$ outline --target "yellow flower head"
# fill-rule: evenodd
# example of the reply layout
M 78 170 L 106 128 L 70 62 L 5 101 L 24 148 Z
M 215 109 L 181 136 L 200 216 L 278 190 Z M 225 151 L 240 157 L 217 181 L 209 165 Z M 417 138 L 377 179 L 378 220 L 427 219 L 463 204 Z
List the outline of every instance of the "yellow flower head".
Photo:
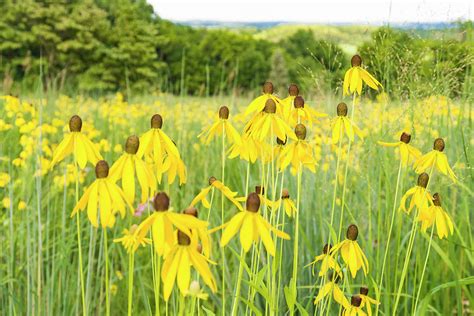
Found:
M 2 188 L 6 186 L 10 181 L 10 179 L 11 179 L 9 174 L 7 173 L 1 172 L 0 175 L 0 188 Z
M 362 298 L 358 295 L 353 295 L 351 298 L 351 303 L 344 306 L 344 309 L 342 313 L 342 316 L 364 316 L 368 315 L 362 310 Z
M 321 261 L 321 268 L 318 275 L 323 276 L 327 273 L 329 269 L 331 269 L 340 277 L 342 277 L 342 271 L 339 265 L 335 259 L 331 254 L 331 250 L 332 246 L 328 244 L 326 244 L 323 248 L 323 252 L 322 254 L 315 257 L 315 260 L 311 262 L 308 266 L 311 265 L 313 266 L 313 275 L 314 273 L 314 266 L 315 266 L 317 262 Z
M 186 183 L 186 168 L 180 156 L 178 149 L 172 140 L 162 131 L 163 119 L 160 114 L 154 114 L 151 119 L 151 129 L 140 137 L 140 146 L 137 153 L 137 157 L 149 156 L 153 162 L 156 173 L 157 180 L 161 183 L 162 175 L 168 171 L 168 181 L 170 184 L 174 182 L 177 174 L 180 179 L 180 184 Z
M 351 68 L 345 73 L 343 87 L 343 94 L 346 95 L 352 94 L 356 92 L 361 96 L 363 81 L 370 87 L 375 90 L 377 90 L 382 86 L 371 74 L 361 67 L 362 62 L 362 58 L 358 55 L 354 55 L 351 60 Z
M 245 210 L 238 213 L 228 222 L 224 224 L 225 228 L 220 243 L 221 247 L 227 245 L 234 235 L 240 230 L 240 242 L 245 252 L 249 251 L 253 241 L 257 243 L 261 237 L 263 244 L 270 255 L 275 256 L 275 245 L 272 239 L 270 232 L 271 231 L 281 238 L 289 240 L 290 239 L 289 235 L 273 227 L 258 213 L 260 206 L 260 196 L 255 192 L 251 192 L 247 198 Z
M 371 316 L 372 314 L 372 305 L 378 305 L 381 303 L 380 302 L 374 299 L 369 297 L 368 294 L 369 290 L 368 287 L 364 286 L 363 285 L 360 289 L 360 293 L 359 296 L 361 299 L 361 303 L 360 307 L 363 308 L 365 307 L 366 310 L 368 315 Z
M 248 161 L 253 163 L 260 157 L 264 162 L 268 158 L 266 154 L 270 149 L 268 144 L 264 142 L 260 141 L 256 139 L 251 135 L 246 133 L 242 136 L 240 144 L 234 143 L 230 148 L 228 152 L 229 158 L 232 159 L 238 156 L 240 159 Z
M 128 253 L 135 252 L 138 248 L 140 246 L 144 247 L 148 244 L 151 244 L 151 239 L 147 238 L 144 238 L 138 239 L 136 235 L 135 236 L 135 231 L 139 227 L 135 224 L 130 227 L 130 230 L 126 229 L 123 230 L 123 237 L 114 239 L 115 244 L 116 243 L 121 243 Z
M 431 201 L 431 197 L 427 189 L 427 186 L 429 181 L 429 177 L 427 173 L 423 173 L 418 176 L 418 181 L 416 186 L 408 190 L 404 195 L 401 200 L 400 205 L 400 209 L 407 213 L 411 212 L 414 206 L 421 210 L 427 207 L 429 202 Z M 406 202 L 409 197 L 411 197 L 410 205 L 407 210 L 406 206 Z
M 297 211 L 297 209 L 295 203 L 290 197 L 289 190 L 285 188 L 282 191 L 282 195 L 280 199 L 274 202 L 272 207 L 274 211 L 277 210 L 283 205 L 284 210 L 288 217 L 294 217 Z
M 125 210 L 128 205 L 131 213 L 133 214 L 133 208 L 122 191 L 109 176 L 109 167 L 106 161 L 100 160 L 95 166 L 96 179 L 86 190 L 81 198 L 73 210 L 71 217 L 75 215 L 79 211 L 83 211 L 87 207 L 87 214 L 90 221 L 94 227 L 98 227 L 99 217 L 102 228 L 113 227 L 115 221 L 115 214 L 119 211 L 123 219 L 126 212 Z M 100 216 L 98 216 L 98 209 L 100 212 Z
M 435 168 L 443 174 L 449 176 L 453 182 L 456 182 L 456 176 L 453 171 L 449 165 L 446 154 L 443 152 L 445 148 L 445 143 L 442 138 L 438 138 L 434 141 L 433 150 L 428 153 L 424 155 L 415 163 L 414 167 L 416 172 L 419 173 L 425 172 L 428 168 Z
M 348 266 L 350 271 L 353 278 L 355 278 L 358 270 L 362 269 L 365 275 L 367 275 L 369 268 L 368 260 L 358 244 L 357 240 L 358 234 L 358 227 L 352 223 L 348 228 L 346 234 L 346 239 L 340 242 L 333 247 L 330 252 L 333 256 L 339 249 L 343 260 Z
M 363 139 L 362 133 L 358 127 L 347 117 L 348 109 L 347 105 L 343 101 L 337 105 L 337 117 L 333 119 L 332 124 L 332 140 L 333 144 L 337 144 L 345 133 L 351 141 L 354 141 L 354 132 L 361 139 Z
M 165 258 L 161 275 L 164 284 L 163 293 L 165 301 L 168 301 L 175 283 L 176 281 L 180 292 L 184 295 L 188 294 L 188 290 L 190 285 L 191 273 L 191 267 L 194 267 L 204 281 L 214 293 L 217 289 L 216 282 L 208 265 L 209 260 L 198 252 L 193 244 L 189 235 L 179 230 L 177 231 L 177 242 L 172 248 Z
M 318 293 L 314 301 L 314 305 L 316 305 L 320 302 L 327 296 L 332 294 L 335 301 L 339 304 L 343 306 L 348 306 L 349 304 L 343 292 L 339 287 L 338 283 L 339 283 L 343 275 L 336 274 L 332 272 L 329 272 L 327 277 L 326 282 L 321 288 Z
M 400 137 L 400 141 L 392 143 L 378 141 L 378 145 L 379 144 L 386 147 L 395 147 L 399 149 L 401 163 L 403 167 L 406 167 L 410 161 L 416 162 L 421 156 L 421 152 L 416 148 L 408 144 L 411 139 L 411 135 L 407 133 L 403 132 Z
M 454 229 L 453 224 L 447 212 L 442 209 L 441 203 L 441 199 L 439 193 L 433 194 L 432 204 L 428 207 L 421 210 L 418 217 L 418 221 L 422 221 L 422 226 L 421 228 L 423 232 L 427 232 L 425 231 L 434 224 L 436 225 L 437 233 L 439 238 L 442 239 L 453 233 Z
M 208 258 L 210 257 L 211 253 L 211 241 L 209 233 L 207 228 L 197 227 L 199 228 L 191 228 L 191 236 L 192 234 L 191 242 L 195 245 L 196 249 L 201 248 L 203 254 Z M 198 218 L 198 210 L 194 207 L 189 207 L 183 211 L 183 214 L 194 217 L 194 218 Z M 201 241 L 201 244 L 198 244 L 198 241 Z
M 64 136 L 64 138 L 56 148 L 53 154 L 53 157 L 50 164 L 50 169 L 54 168 L 54 165 L 61 161 L 72 152 L 80 168 L 83 170 L 88 161 L 95 165 L 98 161 L 103 159 L 93 143 L 81 132 L 82 128 L 82 119 L 77 115 L 75 115 L 70 118 L 69 125 L 70 133 Z
M 316 170 L 316 163 L 312 146 L 305 140 L 307 132 L 306 127 L 302 124 L 297 124 L 295 128 L 295 134 L 297 137 L 297 141 L 285 146 L 285 148 L 283 149 L 279 158 L 280 165 L 280 169 L 282 170 L 286 169 L 287 166 L 291 164 L 294 171 L 298 171 L 300 165 L 307 168 L 314 173 Z
M 292 109 L 294 105 L 294 101 L 295 99 L 299 94 L 299 89 L 297 85 L 295 84 L 290 84 L 288 88 L 288 92 L 289 96 L 282 100 L 281 99 L 283 117 L 288 121 Z
M 209 186 L 201 190 L 199 194 L 194 198 L 190 204 L 190 206 L 194 206 L 200 202 L 204 205 L 203 206 L 209 209 L 211 207 L 210 203 L 207 199 L 208 194 L 214 188 L 218 190 L 228 199 L 242 211 L 242 207 L 238 200 L 236 199 L 237 193 L 232 191 L 220 181 L 213 176 L 209 178 Z
M 219 108 L 218 116 L 218 120 L 210 126 L 203 130 L 198 136 L 198 138 L 205 136 L 205 143 L 209 144 L 214 137 L 219 136 L 223 134 L 228 138 L 230 144 L 236 143 L 237 144 L 241 144 L 241 138 L 239 134 L 236 130 L 228 120 L 229 116 L 229 109 L 226 105 Z
M 207 229 L 208 223 L 189 215 L 172 212 L 170 208 L 170 200 L 167 194 L 163 192 L 159 192 L 155 197 L 153 201 L 153 205 L 155 212 L 142 222 L 138 227 L 135 233 L 139 239 L 144 238 L 151 228 L 152 232 L 153 244 L 156 252 L 161 256 L 167 253 L 175 243 L 175 239 L 173 231 L 175 227 L 192 238 L 192 229 Z
M 328 114 L 318 112 L 313 109 L 307 104 L 302 96 L 297 96 L 293 98 L 293 99 L 289 108 L 289 113 L 284 118 L 289 122 L 290 126 L 294 126 L 299 123 L 303 122 L 311 127 L 313 123 L 317 121 L 318 118 L 326 117 Z
M 280 99 L 273 95 L 274 89 L 273 84 L 270 82 L 265 82 L 262 88 L 262 92 L 264 93 L 260 96 L 254 99 L 248 106 L 245 112 L 245 115 L 248 115 L 252 113 L 259 113 L 263 111 L 266 106 L 266 102 L 269 100 L 273 100 L 275 103 L 279 105 L 278 108 L 279 114 L 280 112 L 282 103 Z

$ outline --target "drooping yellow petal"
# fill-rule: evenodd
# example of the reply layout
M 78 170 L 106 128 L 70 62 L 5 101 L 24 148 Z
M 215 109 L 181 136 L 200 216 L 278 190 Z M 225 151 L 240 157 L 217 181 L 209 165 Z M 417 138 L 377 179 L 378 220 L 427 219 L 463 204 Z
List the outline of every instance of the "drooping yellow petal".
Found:
M 182 250 L 181 255 L 177 276 L 177 280 L 178 286 L 180 290 L 184 295 L 189 288 L 190 280 L 191 276 L 190 267 L 190 260 L 187 249 L 186 248 Z
M 166 269 L 167 274 L 162 273 L 165 272 L 163 268 L 161 277 L 164 285 L 163 290 L 163 296 L 166 302 L 168 300 L 172 291 L 175 281 L 181 259 L 183 248 L 179 247 L 174 256 L 173 257 L 167 256 L 165 260 L 165 264 L 169 261 L 169 267 L 170 268 Z
M 247 216 L 243 219 L 242 224 L 240 231 L 240 239 L 242 247 L 243 248 L 246 253 L 250 250 L 252 243 L 252 237 L 254 233 L 254 229 L 257 229 L 254 226 L 253 216 L 251 214 L 247 214 Z
M 222 234 L 221 240 L 220 242 L 220 246 L 223 247 L 227 244 L 238 231 L 242 225 L 244 219 L 247 214 L 246 210 L 241 212 L 237 213 L 228 223 Z
M 133 203 L 135 198 L 135 170 L 134 172 L 135 167 L 134 163 L 133 156 L 129 154 L 124 154 L 127 156 L 125 160 L 123 168 L 122 181 L 122 187 L 125 195 L 129 203 Z
M 89 199 L 87 207 L 87 213 L 89 220 L 94 227 L 98 227 L 98 210 L 97 212 L 98 204 L 98 184 L 99 183 L 95 182 L 91 185 L 91 190 L 90 192 Z

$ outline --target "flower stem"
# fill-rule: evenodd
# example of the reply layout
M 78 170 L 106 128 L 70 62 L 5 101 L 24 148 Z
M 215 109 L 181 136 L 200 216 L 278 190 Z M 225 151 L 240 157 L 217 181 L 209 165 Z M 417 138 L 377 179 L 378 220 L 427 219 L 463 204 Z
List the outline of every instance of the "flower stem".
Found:
M 76 219 L 77 239 L 78 245 L 79 267 L 79 271 L 81 286 L 81 296 L 83 312 L 83 316 L 87 315 L 87 308 L 85 298 L 84 278 L 83 269 L 82 250 L 81 237 L 81 233 L 80 216 L 78 211 L 76 214 Z M 75 201 L 77 206 L 79 198 L 79 174 L 78 176 L 79 171 L 76 160 L 74 161 L 75 169 Z
M 295 216 L 294 242 L 293 261 L 292 286 L 295 291 L 295 299 L 297 299 L 297 286 L 298 260 L 298 256 L 299 225 L 300 202 L 301 192 L 302 166 L 300 162 L 298 169 L 297 178 L 297 195 L 296 208 L 297 208 Z M 292 316 L 294 313 L 294 306 L 290 312 Z
M 429 243 L 427 251 L 423 269 L 422 272 L 420 282 L 418 289 L 413 312 L 416 313 L 417 308 L 419 299 L 420 297 L 421 289 L 424 277 L 426 270 L 427 265 L 430 253 L 432 242 L 434 230 L 434 226 L 433 226 L 431 231 Z
M 132 250 L 129 255 L 129 269 L 128 288 L 128 316 L 131 316 L 132 314 L 132 302 L 133 288 L 133 284 L 134 264 L 134 253 Z
M 221 288 L 222 294 L 222 315 L 226 314 L 225 308 L 226 310 L 225 279 L 225 265 L 226 267 L 225 258 L 225 248 L 221 246 L 222 265 L 221 263 L 222 269 L 222 290 Z M 222 168 L 221 172 L 222 176 L 221 177 L 222 184 L 225 185 L 225 164 L 226 160 L 225 151 L 225 125 L 222 125 L 222 142 L 221 165 Z M 221 225 L 224 225 L 224 194 L 221 194 Z
M 105 266 L 105 283 L 106 303 L 106 315 L 109 316 L 110 314 L 110 305 L 109 288 L 109 284 L 108 257 L 108 247 L 107 232 L 107 228 L 104 228 L 103 233 L 104 231 L 104 246 Z
M 234 299 L 232 307 L 232 311 L 231 315 L 233 316 L 237 315 L 238 311 L 239 304 L 240 298 L 240 294 L 241 284 L 243 273 L 243 263 L 245 259 L 245 253 L 243 249 L 243 247 L 241 247 L 240 258 L 239 268 L 238 272 L 237 281 Z

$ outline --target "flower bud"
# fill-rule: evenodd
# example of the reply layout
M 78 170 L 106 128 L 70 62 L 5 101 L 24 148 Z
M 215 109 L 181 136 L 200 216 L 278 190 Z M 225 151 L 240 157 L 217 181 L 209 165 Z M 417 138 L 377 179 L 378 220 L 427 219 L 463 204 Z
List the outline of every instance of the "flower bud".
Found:
M 352 67 L 356 67 L 361 66 L 362 61 L 361 56 L 356 54 L 357 55 L 354 55 L 351 59 L 351 63 Z
M 445 143 L 443 139 L 441 138 L 437 138 L 434 142 L 433 149 L 438 151 L 443 152 L 445 147 Z
M 221 106 L 219 110 L 219 118 L 222 119 L 228 119 L 229 117 L 229 108 L 226 106 Z
M 161 129 L 163 124 L 163 119 L 161 115 L 159 114 L 154 114 L 151 119 L 151 128 L 157 129 Z
M 304 101 L 303 97 L 299 96 L 297 96 L 294 100 L 294 107 L 297 108 L 304 108 L 305 101 Z
M 342 102 L 337 105 L 337 115 L 340 116 L 347 116 L 348 110 L 348 109 L 347 105 L 343 102 Z
M 403 132 L 400 137 L 400 141 L 406 144 L 408 144 L 409 143 L 411 139 L 411 135 L 407 133 Z
M 170 199 L 168 195 L 164 192 L 160 192 L 158 193 L 157 193 L 153 201 L 153 204 L 155 211 L 167 211 L 169 208 L 170 203 Z
M 358 228 L 355 224 L 351 224 L 348 228 L 346 234 L 346 238 L 353 241 L 357 240 L 358 234 Z
M 178 230 L 177 237 L 179 246 L 180 245 L 181 245 L 185 246 L 190 245 L 191 241 L 189 237 L 189 236 L 182 232 L 183 231 Z
M 129 154 L 136 154 L 138 150 L 139 146 L 139 138 L 135 135 L 131 135 L 133 136 L 128 137 L 125 145 L 125 151 Z
M 268 81 L 264 83 L 263 88 L 263 92 L 266 94 L 273 94 L 274 90 L 274 86 L 273 86 L 272 82 Z
M 69 125 L 70 132 L 81 132 L 82 126 L 82 120 L 78 115 L 74 115 L 70 118 Z
M 417 185 L 421 187 L 426 188 L 429 181 L 429 177 L 427 173 L 421 173 L 418 178 L 418 183 Z
M 297 124 L 295 127 L 295 133 L 298 139 L 300 140 L 304 140 L 306 138 L 306 134 L 307 132 L 306 127 L 302 124 Z
M 105 178 L 108 176 L 109 172 L 109 167 L 108 163 L 104 160 L 99 160 L 101 161 L 98 161 L 95 167 L 96 178 L 98 179 Z
M 253 192 L 249 194 L 246 201 L 246 210 L 252 212 L 258 212 L 260 205 L 260 198 L 258 194 L 254 192 Z
M 288 92 L 290 96 L 298 96 L 299 94 L 299 89 L 297 85 L 295 84 L 290 84 L 289 89 L 288 87 Z
M 276 113 L 276 104 L 274 100 L 270 98 L 265 102 L 264 112 L 269 113 Z

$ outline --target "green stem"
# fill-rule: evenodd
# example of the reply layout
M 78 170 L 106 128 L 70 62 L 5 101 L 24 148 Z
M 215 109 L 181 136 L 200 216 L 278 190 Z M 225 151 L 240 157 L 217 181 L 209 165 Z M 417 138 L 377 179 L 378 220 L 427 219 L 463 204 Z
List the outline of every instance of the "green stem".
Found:
M 81 233 L 80 216 L 78 211 L 76 215 L 77 240 L 78 244 L 79 266 L 79 270 L 81 286 L 81 298 L 82 302 L 83 314 L 85 316 L 87 315 L 87 308 L 85 298 L 84 276 L 83 271 L 82 247 L 81 238 Z M 75 171 L 75 201 L 77 205 L 79 198 L 79 172 L 76 159 L 74 159 Z
M 133 288 L 133 284 L 134 264 L 134 253 L 132 250 L 129 255 L 129 269 L 128 288 L 128 316 L 131 316 L 132 314 L 132 302 Z
M 155 290 L 155 300 L 156 306 L 155 315 L 158 316 L 160 315 L 160 302 L 161 272 L 161 268 L 162 260 L 161 256 L 159 256 L 155 255 L 155 273 L 154 271 L 155 277 L 155 282 L 154 286 Z
M 225 267 L 226 263 L 225 256 L 225 248 L 221 246 L 222 268 L 222 290 L 221 288 L 222 294 L 222 315 L 225 315 L 226 304 L 225 287 Z M 225 125 L 222 125 L 222 143 L 221 166 L 222 168 L 221 173 L 222 175 L 221 180 L 223 185 L 225 185 L 225 164 L 226 160 L 225 151 Z M 221 194 L 221 225 L 224 225 L 224 194 Z
M 295 299 L 297 299 L 297 285 L 298 259 L 299 253 L 298 255 L 299 225 L 300 202 L 301 192 L 302 164 L 301 166 L 301 162 L 298 168 L 297 181 L 297 195 L 296 208 L 297 208 L 295 216 L 295 225 L 294 240 L 293 263 L 292 286 L 295 291 Z M 293 306 L 289 314 L 294 315 L 294 308 Z
M 414 310 L 413 311 L 415 315 L 416 313 L 418 303 L 420 296 L 422 285 L 426 269 L 430 253 L 432 242 L 434 230 L 434 226 L 433 226 L 431 231 L 429 243 L 427 251 L 423 269 L 422 272 L 419 286 L 414 306 Z
M 241 283 L 243 275 L 243 263 L 245 259 L 245 253 L 243 249 L 243 247 L 241 247 L 240 258 L 239 268 L 238 273 L 236 289 L 233 303 L 232 308 L 232 316 L 233 316 L 237 315 L 238 311 L 239 303 L 240 299 L 240 295 Z
M 108 247 L 107 232 L 107 228 L 104 228 L 103 233 L 104 231 L 104 246 L 105 266 L 105 282 L 106 302 L 106 315 L 109 316 L 110 314 L 110 307 L 109 286 L 109 277 L 108 264 L 109 266 L 108 259 Z

